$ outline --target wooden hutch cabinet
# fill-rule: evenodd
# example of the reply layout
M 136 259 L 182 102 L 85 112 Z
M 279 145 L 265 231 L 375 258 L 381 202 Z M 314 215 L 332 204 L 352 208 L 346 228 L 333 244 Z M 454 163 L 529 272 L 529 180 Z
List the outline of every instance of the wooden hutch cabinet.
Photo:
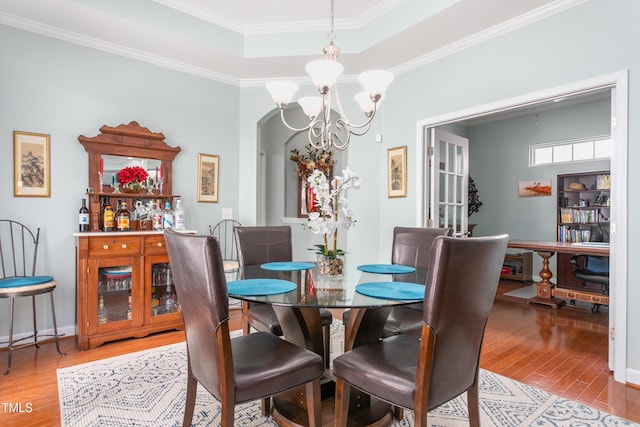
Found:
M 99 135 L 92 137 L 79 136 L 79 140 L 87 152 L 89 157 L 88 206 L 90 213 L 90 232 L 73 234 L 76 238 L 77 285 L 77 337 L 80 350 L 85 350 L 98 346 L 106 342 L 125 338 L 146 336 L 151 333 L 183 327 L 162 231 L 147 231 L 147 227 L 139 226 L 136 231 L 122 232 L 103 232 L 100 228 L 101 203 L 108 197 L 112 203 L 124 199 L 131 207 L 137 202 L 145 204 L 155 200 L 172 202 L 180 196 L 172 195 L 172 161 L 180 151 L 180 147 L 171 147 L 166 144 L 162 133 L 154 133 L 134 122 L 116 127 L 102 126 Z M 164 180 L 161 187 L 142 190 L 138 193 L 115 192 L 114 179 L 110 177 L 132 162 L 141 163 L 154 179 L 154 171 L 161 171 Z

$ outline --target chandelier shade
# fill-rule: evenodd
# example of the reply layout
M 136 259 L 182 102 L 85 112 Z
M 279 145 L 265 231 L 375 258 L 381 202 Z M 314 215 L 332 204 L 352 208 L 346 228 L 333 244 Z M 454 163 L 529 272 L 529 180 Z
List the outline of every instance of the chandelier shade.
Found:
M 288 124 L 284 116 L 284 109 L 292 100 L 299 87 L 296 83 L 284 81 L 275 81 L 267 83 L 266 87 L 280 111 L 280 115 L 283 122 L 289 129 L 296 131 L 308 131 L 308 139 L 313 147 L 327 150 L 334 148 L 342 151 L 348 147 L 351 135 L 361 136 L 367 132 L 376 113 L 379 103 L 384 96 L 388 87 L 395 78 L 391 72 L 383 70 L 372 70 L 366 71 L 359 75 L 358 80 L 365 90 L 354 97 L 366 117 L 363 123 L 357 124 L 348 120 L 342 109 L 337 87 L 337 79 L 342 75 L 344 68 L 337 60 L 340 50 L 334 43 L 334 10 L 335 0 L 331 0 L 331 24 L 329 36 L 330 43 L 323 49 L 324 59 L 313 60 L 306 64 L 305 69 L 309 75 L 320 96 L 302 97 L 297 101 L 310 121 L 304 128 L 297 128 Z M 333 122 L 331 118 L 331 102 L 333 98 L 340 117 Z

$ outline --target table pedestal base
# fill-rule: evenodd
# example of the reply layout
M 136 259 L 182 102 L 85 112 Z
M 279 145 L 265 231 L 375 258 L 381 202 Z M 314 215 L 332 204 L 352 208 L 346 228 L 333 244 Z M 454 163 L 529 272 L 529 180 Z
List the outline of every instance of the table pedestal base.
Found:
M 391 405 L 353 389 L 351 393 L 348 421 L 348 427 L 377 427 L 388 426 L 393 420 L 393 413 Z M 300 427 L 308 427 L 308 417 L 306 407 L 305 388 L 301 387 L 273 397 L 273 405 L 272 415 L 273 419 L 279 426 Z M 335 403 L 333 393 L 322 400 L 322 427 L 334 426 Z M 324 384 L 329 390 L 336 384 L 328 382 Z

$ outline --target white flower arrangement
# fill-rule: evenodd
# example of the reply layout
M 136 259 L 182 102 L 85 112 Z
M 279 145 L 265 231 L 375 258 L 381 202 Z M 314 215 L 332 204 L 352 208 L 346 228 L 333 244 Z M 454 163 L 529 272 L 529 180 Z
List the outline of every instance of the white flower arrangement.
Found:
M 360 180 L 348 167 L 342 170 L 343 176 L 335 176 L 331 183 L 322 170 L 315 169 L 307 180 L 315 195 L 315 203 L 319 210 L 319 212 L 309 212 L 306 227 L 314 233 L 323 235 L 323 244 L 314 245 L 319 248 L 316 253 L 327 256 L 343 255 L 344 251 L 337 248 L 337 242 L 338 228 L 348 229 L 354 225 L 356 221 L 355 217 L 349 206 L 348 195 L 348 189 L 359 189 Z

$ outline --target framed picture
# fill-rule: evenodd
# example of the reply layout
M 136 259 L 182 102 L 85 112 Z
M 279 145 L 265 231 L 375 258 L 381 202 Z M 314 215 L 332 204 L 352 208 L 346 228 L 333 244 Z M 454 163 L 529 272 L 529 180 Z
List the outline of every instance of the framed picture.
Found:
M 407 147 L 405 146 L 388 149 L 388 198 L 401 197 L 406 197 L 407 192 L 406 185 L 406 153 Z
M 46 134 L 42 134 L 14 131 L 14 196 L 19 197 L 50 197 L 50 136 Z
M 198 156 L 198 179 L 197 202 L 209 202 L 218 203 L 218 188 L 219 166 L 219 156 L 199 153 Z
M 529 181 L 520 181 L 518 185 L 518 193 L 520 197 L 550 196 L 552 195 L 551 180 L 531 180 Z

